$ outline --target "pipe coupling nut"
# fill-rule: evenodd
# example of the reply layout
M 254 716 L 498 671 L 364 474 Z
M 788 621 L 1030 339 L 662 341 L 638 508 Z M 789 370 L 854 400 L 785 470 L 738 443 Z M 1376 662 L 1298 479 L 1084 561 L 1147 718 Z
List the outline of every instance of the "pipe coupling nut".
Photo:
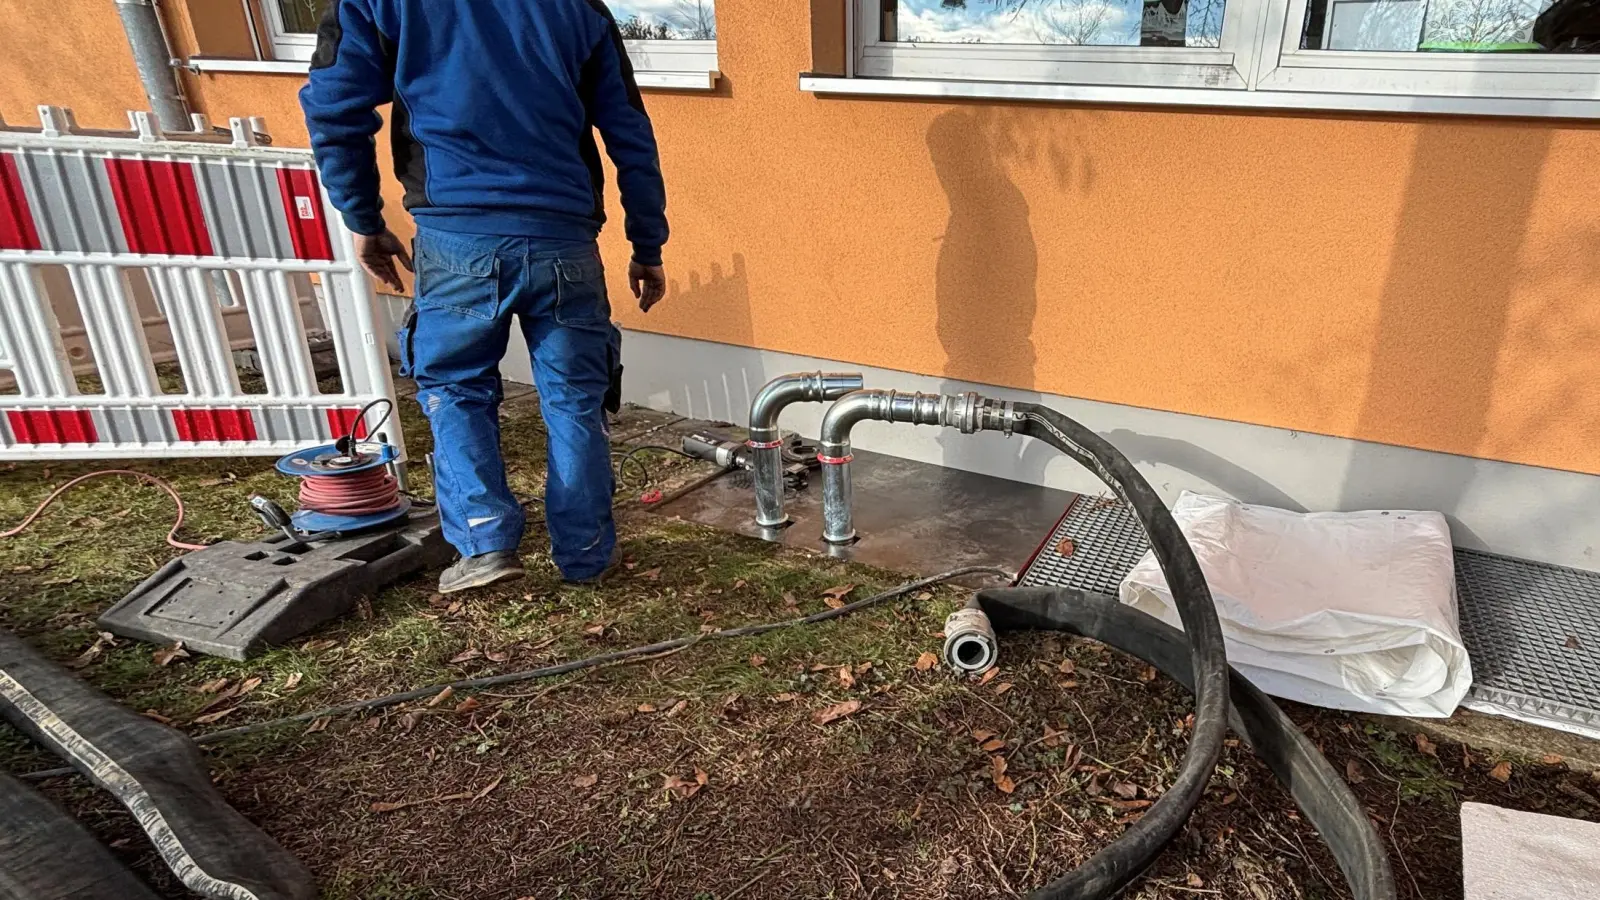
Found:
M 998 657 L 998 646 L 995 632 L 985 612 L 980 608 L 969 606 L 955 611 L 947 618 L 944 628 L 946 638 L 943 648 L 943 656 L 947 665 L 956 672 L 962 674 L 974 674 L 983 672 L 996 665 Z

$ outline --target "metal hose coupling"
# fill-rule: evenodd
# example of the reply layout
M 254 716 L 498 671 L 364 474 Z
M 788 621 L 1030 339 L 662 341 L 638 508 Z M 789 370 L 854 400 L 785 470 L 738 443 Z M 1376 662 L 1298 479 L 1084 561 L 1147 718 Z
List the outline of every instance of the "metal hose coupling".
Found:
M 947 618 L 944 628 L 946 637 L 943 649 L 943 657 L 948 667 L 961 674 L 974 674 L 984 672 L 998 663 L 998 648 L 996 634 L 986 613 L 974 603 L 954 612 Z

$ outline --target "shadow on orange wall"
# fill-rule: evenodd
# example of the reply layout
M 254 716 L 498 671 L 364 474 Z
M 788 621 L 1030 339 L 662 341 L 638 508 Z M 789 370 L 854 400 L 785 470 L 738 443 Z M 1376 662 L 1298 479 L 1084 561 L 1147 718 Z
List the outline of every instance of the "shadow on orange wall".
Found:
M 954 107 L 938 115 L 928 127 L 926 140 L 931 162 L 948 203 L 948 219 L 935 262 L 935 332 L 944 355 L 942 392 L 953 393 L 965 389 L 961 382 L 1003 385 L 1035 384 L 1037 353 L 1033 333 L 1038 307 L 1038 246 L 1033 233 L 1028 200 L 1008 169 L 1015 164 L 1037 162 L 1042 155 L 1061 186 L 1070 181 L 1073 169 L 1066 149 L 1045 138 L 1040 155 L 1038 143 L 1019 133 L 1017 120 L 992 107 Z M 943 431 L 940 436 L 942 463 L 959 469 L 985 469 L 995 462 L 993 454 L 965 435 Z M 1036 441 L 1016 442 L 1017 468 L 1008 470 L 1011 477 L 1037 481 L 1054 454 Z
M 1551 142 L 1550 131 L 1484 123 L 1478 127 L 1496 131 L 1491 141 L 1462 141 L 1458 129 L 1426 126 L 1420 129 L 1380 301 L 1374 338 L 1368 349 L 1368 372 L 1356 432 L 1369 440 L 1402 445 L 1416 434 L 1455 434 L 1467 450 L 1482 450 L 1488 437 L 1500 357 L 1509 317 L 1524 280 L 1523 252 Z M 1357 444 L 1343 475 L 1341 508 L 1365 508 L 1385 496 L 1405 495 L 1408 472 L 1393 465 L 1386 448 Z M 1454 495 L 1435 502 L 1440 508 L 1454 508 L 1471 490 L 1477 463 L 1468 457 L 1445 456 L 1430 479 Z M 1479 239 L 1482 221 L 1507 222 L 1514 230 L 1491 242 Z M 1541 415 L 1571 415 L 1575 410 L 1552 408 L 1543 396 Z

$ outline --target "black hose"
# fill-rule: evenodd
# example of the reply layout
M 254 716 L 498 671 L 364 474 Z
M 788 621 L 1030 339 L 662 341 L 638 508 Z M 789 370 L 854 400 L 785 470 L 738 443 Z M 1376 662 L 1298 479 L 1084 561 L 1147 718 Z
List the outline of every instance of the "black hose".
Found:
M 995 575 L 1012 582 L 1016 574 L 999 568 L 984 566 L 967 566 L 916 580 L 840 607 L 789 620 L 745 626 L 689 636 L 592 656 L 531 670 L 465 679 L 339 705 L 214 732 L 194 737 L 194 743 L 204 745 L 317 719 L 379 709 L 435 696 L 448 688 L 453 691 L 474 690 L 552 677 L 636 658 L 684 649 L 704 641 L 755 636 L 777 630 L 829 621 L 943 582 L 971 575 Z M 32 781 L 73 774 L 75 769 L 63 768 L 29 773 L 18 777 Z
M 1219 757 L 1227 726 L 1229 670 L 1220 626 L 1206 581 L 1194 554 L 1167 508 L 1132 463 L 1108 442 L 1080 424 L 1052 410 L 1034 404 L 1018 403 L 1013 407 L 1020 421 L 1015 430 L 1051 444 L 1096 474 L 1134 510 L 1150 540 L 1151 548 L 1165 575 L 1189 641 L 1192 683 L 1196 694 L 1195 721 L 1190 743 L 1172 787 L 1129 830 L 1078 868 L 1030 895 L 1035 900 L 1099 900 L 1116 896 L 1144 870 L 1177 835 L 1203 796 Z
M 1396 892 L 1388 855 L 1358 799 L 1308 737 L 1263 693 L 1230 669 L 1231 691 L 1230 724 L 1265 762 L 1330 848 L 1357 900 L 1394 900 Z M 981 591 L 971 604 L 982 609 L 997 632 L 1025 629 L 1062 631 L 1094 639 L 1149 663 L 1192 690 L 1194 685 L 1188 642 L 1182 632 L 1146 614 L 1122 604 L 1114 597 L 1064 588 L 1001 588 Z

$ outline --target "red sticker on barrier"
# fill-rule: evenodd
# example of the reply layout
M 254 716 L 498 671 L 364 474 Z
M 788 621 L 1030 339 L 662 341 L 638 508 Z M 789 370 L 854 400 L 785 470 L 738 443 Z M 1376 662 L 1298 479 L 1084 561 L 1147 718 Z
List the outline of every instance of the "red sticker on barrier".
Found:
M 280 168 L 277 174 L 289 232 L 295 256 L 303 260 L 333 260 L 333 253 L 316 174 L 308 169 Z
M 253 417 L 247 409 L 176 409 L 171 412 L 179 440 L 198 442 L 247 441 L 255 440 L 257 436 Z
M 39 238 L 23 186 L 15 158 L 12 154 L 0 154 L 0 249 L 31 250 L 41 249 Z
M 98 441 L 98 435 L 90 412 L 86 410 L 7 410 L 7 419 L 14 438 L 19 444 L 46 444 L 93 443 Z
M 130 253 L 213 256 L 212 243 L 200 204 L 193 165 L 136 158 L 106 158 L 105 165 Z
M 356 425 L 355 434 L 356 439 L 365 440 L 368 436 L 368 430 L 364 421 L 357 424 L 357 418 L 361 411 L 359 408 L 328 408 L 326 414 L 332 436 L 336 439 L 349 436 L 352 424 Z

